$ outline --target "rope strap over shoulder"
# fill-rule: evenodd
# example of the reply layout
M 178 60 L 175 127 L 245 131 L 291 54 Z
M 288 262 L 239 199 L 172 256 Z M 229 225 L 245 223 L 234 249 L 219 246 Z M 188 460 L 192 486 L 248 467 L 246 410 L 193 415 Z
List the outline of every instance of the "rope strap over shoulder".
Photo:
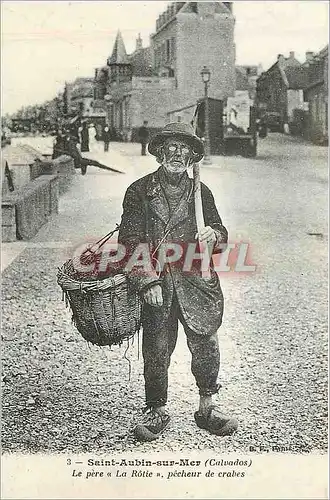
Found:
M 85 265 L 90 264 L 93 262 L 96 256 L 99 252 L 103 245 L 112 237 L 115 232 L 119 231 L 121 225 L 117 224 L 116 223 L 116 227 L 110 232 L 94 243 L 89 245 L 88 246 L 82 253 L 79 257 L 79 262 L 80 262 Z M 77 261 L 77 258 L 74 258 L 73 261 Z
M 100 248 L 112 237 L 115 232 L 119 231 L 120 227 L 120 226 L 117 222 L 115 229 L 110 232 L 103 237 L 88 248 L 86 251 L 88 251 L 92 253 L 97 253 Z

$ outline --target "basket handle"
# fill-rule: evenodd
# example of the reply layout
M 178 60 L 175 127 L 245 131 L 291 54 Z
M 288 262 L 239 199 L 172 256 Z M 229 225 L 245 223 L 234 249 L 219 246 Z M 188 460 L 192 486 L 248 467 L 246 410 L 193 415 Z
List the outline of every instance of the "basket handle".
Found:
M 119 231 L 120 227 L 120 226 L 117 222 L 116 225 L 115 229 L 110 232 L 103 237 L 99 240 L 94 243 L 85 250 L 82 255 L 87 254 L 85 253 L 93 254 L 97 253 L 100 248 L 110 239 L 115 232 Z

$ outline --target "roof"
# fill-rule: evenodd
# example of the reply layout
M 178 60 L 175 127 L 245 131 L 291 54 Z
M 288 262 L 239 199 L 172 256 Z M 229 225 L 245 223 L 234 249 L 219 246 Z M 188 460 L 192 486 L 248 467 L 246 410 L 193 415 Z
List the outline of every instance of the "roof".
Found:
M 304 65 L 299 62 L 296 58 L 288 57 L 290 58 L 284 58 L 282 55 L 282 59 L 278 59 L 269 69 L 261 74 L 258 81 L 264 80 L 267 76 L 272 74 L 273 71 L 277 69 L 280 73 L 285 84 L 289 89 L 302 89 L 306 86 L 307 82 L 307 74 Z
M 293 89 L 301 89 L 305 87 L 307 83 L 308 76 L 305 68 L 301 65 L 300 67 L 286 67 L 284 70 L 288 84 L 288 88 Z
M 94 81 L 102 83 L 106 83 L 109 75 L 109 66 L 105 66 L 98 69 L 97 74 Z
M 306 73 L 306 82 L 305 91 L 316 86 L 325 84 L 327 90 L 328 81 L 327 77 L 328 71 L 328 46 L 325 47 L 309 61 L 307 61 L 304 65 Z
M 129 59 L 132 66 L 132 75 L 139 77 L 147 77 L 153 75 L 152 60 L 152 52 L 150 47 L 146 47 L 148 48 L 143 48 L 129 56 Z
M 208 12 L 216 14 L 227 14 L 227 15 L 231 14 L 231 6 L 232 2 L 204 2 L 204 6 L 202 2 L 185 2 L 185 5 L 181 8 L 180 13 L 194 13 L 203 14 L 204 12 Z
M 319 52 L 318 56 L 322 58 L 328 57 L 328 45 L 326 46 Z
M 156 32 L 151 35 L 151 38 L 155 37 L 158 33 L 170 23 L 175 20 L 178 14 L 197 14 L 201 17 L 217 14 L 224 14 L 228 16 L 232 16 L 232 2 L 180 2 L 176 1 L 170 3 L 164 11 L 159 16 L 156 22 Z
M 129 60 L 126 51 L 123 39 L 121 34 L 118 30 L 111 57 L 109 58 L 108 59 L 108 65 L 117 64 L 129 64 Z

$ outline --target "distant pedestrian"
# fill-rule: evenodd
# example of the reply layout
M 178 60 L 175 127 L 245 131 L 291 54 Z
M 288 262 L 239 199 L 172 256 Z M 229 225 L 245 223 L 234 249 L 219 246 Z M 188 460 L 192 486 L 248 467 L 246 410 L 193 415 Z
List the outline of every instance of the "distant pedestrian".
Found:
M 260 138 L 264 138 L 267 137 L 268 132 L 267 127 L 267 121 L 265 116 L 261 116 L 257 124 L 259 135 Z
M 109 126 L 105 126 L 103 130 L 103 136 L 104 146 L 104 150 L 106 153 L 109 149 L 109 145 L 111 136 L 111 132 Z
M 60 129 L 59 129 L 56 134 L 55 140 L 53 146 L 53 152 L 52 159 L 55 159 L 61 155 L 62 155 L 66 147 L 66 140 L 65 133 Z
M 142 126 L 139 128 L 138 135 L 141 146 L 141 155 L 144 156 L 146 155 L 146 148 L 149 141 L 149 136 L 148 121 L 144 121 Z
M 75 138 L 76 142 L 76 143 L 80 143 L 80 135 L 79 131 L 80 125 L 78 119 L 76 119 L 73 123 L 69 124 L 68 128 L 68 132 L 71 136 Z
M 82 127 L 80 132 L 81 140 L 81 152 L 89 152 L 89 131 L 87 122 L 83 122 Z
M 94 124 L 90 124 L 88 128 L 89 140 L 90 143 L 94 141 L 96 135 L 96 131 L 95 126 Z

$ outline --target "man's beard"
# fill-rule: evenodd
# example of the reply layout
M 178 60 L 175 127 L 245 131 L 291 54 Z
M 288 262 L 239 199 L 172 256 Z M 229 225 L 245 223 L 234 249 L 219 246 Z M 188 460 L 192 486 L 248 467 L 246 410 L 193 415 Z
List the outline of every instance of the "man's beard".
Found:
M 165 177 L 169 183 L 169 184 L 174 185 L 178 185 L 183 177 L 184 176 L 186 175 L 187 167 L 183 170 L 177 171 L 169 171 L 165 162 L 162 166 L 162 167 Z
M 169 170 L 170 165 L 173 160 L 167 161 L 165 157 L 162 166 L 163 170 L 166 177 L 166 178 L 170 184 L 174 185 L 178 185 L 180 182 L 182 178 L 186 173 L 189 166 L 189 161 L 186 161 L 178 160 L 179 165 L 180 163 L 179 170 L 175 172 L 175 166 L 173 170 Z

